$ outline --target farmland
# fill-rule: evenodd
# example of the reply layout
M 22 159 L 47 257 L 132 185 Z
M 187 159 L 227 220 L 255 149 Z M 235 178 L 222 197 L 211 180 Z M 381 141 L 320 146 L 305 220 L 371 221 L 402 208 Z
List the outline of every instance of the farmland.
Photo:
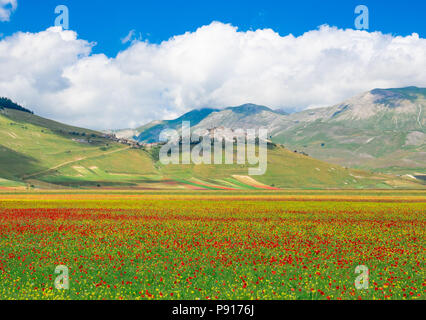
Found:
M 169 191 L 165 192 L 133 191 L 87 191 L 3 192 L 0 196 L 0 299 L 293 299 L 425 299 L 425 259 L 426 195 L 424 191 L 405 190 L 335 191 L 306 190 L 280 191 Z M 55 289 L 55 267 L 63 265 L 69 269 L 69 290 Z M 368 289 L 356 289 L 354 283 L 356 278 L 355 267 L 365 265 L 369 270 Z

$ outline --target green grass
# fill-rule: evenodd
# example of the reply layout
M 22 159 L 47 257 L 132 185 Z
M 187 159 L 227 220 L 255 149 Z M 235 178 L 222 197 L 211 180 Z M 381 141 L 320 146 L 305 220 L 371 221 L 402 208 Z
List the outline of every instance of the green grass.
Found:
M 102 155 L 108 152 L 118 151 L 126 147 L 100 137 L 100 133 L 88 130 L 76 128 L 64 125 L 26 113 L 14 110 L 4 110 L 0 114 L 0 177 L 22 182 L 30 178 L 40 178 L 51 175 L 57 176 L 62 174 L 61 170 L 65 165 L 56 169 L 57 166 L 68 162 L 72 162 L 69 166 L 79 163 L 78 159 L 87 158 L 87 164 L 95 167 L 97 162 L 102 163 L 103 171 L 109 170 L 119 172 L 121 168 L 124 173 L 138 173 L 136 166 L 143 168 L 143 173 L 147 172 L 146 167 L 149 163 L 146 154 L 143 158 L 134 152 L 126 150 L 126 155 L 122 156 L 112 154 L 103 161 Z M 57 180 L 49 178 L 44 180 L 51 182 Z M 136 159 L 141 161 L 132 162 L 128 159 Z M 82 142 L 76 140 L 87 141 Z
M 278 146 L 268 150 L 268 168 L 264 175 L 250 177 L 261 183 L 271 186 L 282 188 L 350 188 L 354 189 L 363 188 L 389 188 L 390 186 L 386 182 L 390 177 L 365 171 L 346 169 L 338 165 L 334 165 L 299 154 L 290 151 L 282 147 Z M 234 175 L 248 176 L 248 171 L 249 165 L 203 165 L 173 165 L 161 166 L 160 170 L 163 175 L 173 179 L 187 179 L 194 177 L 206 181 L 209 179 L 215 180 L 218 185 L 222 185 L 217 181 L 224 180 L 235 184 Z M 239 182 L 238 184 L 245 188 L 253 188 Z M 411 183 L 403 181 L 402 185 Z
M 111 142 L 94 131 L 68 126 L 27 113 L 14 110 L 1 110 L 0 115 L 0 178 L 8 180 L 7 186 L 24 186 L 28 184 L 43 188 L 56 188 L 63 187 L 82 188 L 113 187 L 144 187 L 173 188 L 164 181 L 173 181 L 178 182 L 175 188 L 191 184 L 197 185 L 196 179 L 209 185 L 205 189 L 217 189 L 217 187 L 256 189 L 252 186 L 234 178 L 235 175 L 248 176 L 249 165 L 232 164 L 228 165 L 162 165 L 158 160 L 159 148 L 147 149 L 132 149 L 124 145 Z M 422 188 L 422 185 L 402 179 L 363 171 L 347 169 L 292 152 L 280 146 L 269 145 L 268 150 L 268 168 L 263 176 L 251 176 L 256 180 L 253 184 L 263 184 L 280 188 L 307 188 L 311 189 L 330 188 L 349 188 L 353 189 L 401 187 L 408 188 Z M 392 182 L 388 183 L 389 178 Z
M 16 181 L 4 179 L 0 178 L 0 187 L 21 187 L 25 186 L 25 183 L 21 183 Z

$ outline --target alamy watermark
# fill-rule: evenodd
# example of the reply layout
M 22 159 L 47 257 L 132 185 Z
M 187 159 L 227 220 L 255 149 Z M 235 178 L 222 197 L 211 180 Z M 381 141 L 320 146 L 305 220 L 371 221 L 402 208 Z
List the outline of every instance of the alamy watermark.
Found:
M 63 30 L 68 30 L 69 28 L 69 10 L 67 6 L 65 5 L 58 5 L 55 9 L 55 14 L 59 14 L 58 15 L 55 20 L 54 25 L 62 27 Z
M 355 9 L 355 14 L 359 15 L 355 18 L 354 24 L 356 29 L 361 30 L 368 30 L 369 28 L 369 10 L 367 6 L 365 5 L 358 5 Z
M 191 130 L 190 121 L 183 121 L 180 132 L 172 129 L 166 129 L 161 132 L 159 138 L 161 142 L 167 142 L 160 148 L 159 158 L 160 162 L 165 165 L 172 164 L 212 164 L 219 165 L 224 164 L 257 165 L 257 167 L 248 167 L 248 175 L 263 175 L 267 169 L 267 140 L 268 134 L 267 129 L 238 129 L 216 128 L 207 130 L 201 129 Z
M 367 266 L 363 265 L 358 265 L 355 269 L 355 273 L 360 275 L 356 277 L 355 282 L 355 288 L 358 290 L 367 290 L 369 287 L 369 270 Z
M 67 266 L 63 265 L 60 265 L 55 268 L 55 274 L 60 274 L 55 278 L 54 282 L 55 288 L 59 290 L 68 290 L 69 288 L 69 270 Z
M 354 24 L 355 28 L 359 30 L 369 30 L 369 8 L 365 5 L 359 5 L 355 7 L 354 13 L 357 15 L 355 19 Z M 69 29 L 69 8 L 65 5 L 58 5 L 55 9 L 55 14 L 59 15 L 55 19 L 54 25 L 62 27 L 65 31 Z

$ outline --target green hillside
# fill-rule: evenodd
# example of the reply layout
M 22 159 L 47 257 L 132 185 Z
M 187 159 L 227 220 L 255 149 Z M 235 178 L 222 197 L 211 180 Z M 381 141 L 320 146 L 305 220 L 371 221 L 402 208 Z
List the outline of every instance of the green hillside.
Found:
M 175 188 L 216 189 L 255 189 L 282 188 L 423 188 L 413 179 L 405 179 L 342 168 L 292 152 L 278 145 L 270 145 L 268 149 L 268 169 L 265 175 L 248 177 L 248 165 L 162 165 L 158 160 L 159 147 L 135 149 L 109 140 L 100 133 L 95 131 L 69 126 L 37 116 L 25 111 L 3 108 L 0 112 L 0 187 L 73 188 L 132 188 L 155 189 Z
M 95 131 L 78 128 L 61 124 L 57 122 L 45 119 L 26 112 L 10 109 L 0 110 L 0 177 L 4 179 L 23 182 L 38 174 L 44 173 L 66 164 L 83 158 L 96 156 L 107 152 L 118 151 L 124 148 L 124 146 L 112 143 L 108 140 L 103 138 L 101 134 Z
M 190 181 L 198 179 L 208 184 L 217 185 L 228 187 L 233 184 L 234 188 L 236 181 L 238 186 L 242 183 L 246 185 L 265 185 L 280 188 L 366 188 L 414 187 L 418 184 L 411 179 L 402 179 L 387 175 L 375 174 L 365 171 L 348 169 L 311 158 L 307 156 L 290 151 L 281 146 L 277 146 L 268 148 L 268 169 L 264 175 L 256 176 L 248 176 L 248 165 L 188 165 L 184 166 L 180 165 L 174 165 L 160 166 L 159 169 L 162 174 L 172 179 L 177 177 L 183 180 Z M 235 176 L 240 177 L 235 180 Z

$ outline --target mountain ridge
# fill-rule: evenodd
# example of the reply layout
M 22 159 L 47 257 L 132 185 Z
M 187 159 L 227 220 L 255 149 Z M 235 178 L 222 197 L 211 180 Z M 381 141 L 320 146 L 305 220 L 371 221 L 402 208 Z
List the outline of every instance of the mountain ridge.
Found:
M 265 106 L 250 104 L 222 109 L 211 108 L 194 110 L 174 120 L 152 122 L 143 127 L 153 133 L 152 128 L 158 131 L 166 126 L 173 126 L 178 130 L 182 120 L 191 121 L 195 128 L 205 129 L 223 126 L 246 129 L 264 127 L 270 131 L 272 142 L 268 144 L 268 168 L 265 175 L 252 178 L 247 176 L 249 165 L 164 165 L 159 162 L 158 153 L 161 146 L 134 145 L 112 139 L 110 135 L 92 130 L 70 126 L 14 108 L 0 108 L 0 187 L 23 187 L 31 185 L 42 188 L 140 188 L 144 189 L 193 188 L 207 189 L 276 188 L 424 188 L 426 150 L 423 109 L 426 97 L 422 88 L 409 87 L 396 89 L 378 89 L 364 93 L 331 107 L 307 110 L 297 113 L 284 115 Z
M 135 147 L 116 142 L 104 134 L 92 130 L 70 126 L 18 110 L 5 109 L 0 111 L 0 188 L 18 188 L 23 189 L 35 187 L 51 189 L 74 188 L 131 188 L 148 190 L 169 189 L 230 190 L 292 188 L 315 189 L 332 188 L 336 189 L 393 188 L 406 188 L 423 189 L 424 185 L 412 177 L 403 178 L 349 169 L 327 163 L 287 149 L 275 144 L 268 144 L 268 164 L 266 173 L 262 176 L 247 177 L 249 164 L 209 165 L 163 165 L 158 158 L 158 153 L 161 146 L 147 146 Z
M 426 163 L 422 158 L 426 151 L 424 140 L 426 140 L 426 118 L 423 110 L 426 105 L 426 88 L 412 87 L 382 89 L 378 88 L 359 94 L 333 106 L 305 110 L 284 115 L 282 110 L 274 110 L 265 106 L 246 104 L 240 106 L 212 109 L 203 117 L 198 117 L 196 122 L 190 122 L 194 129 L 202 129 L 206 130 L 220 126 L 232 129 L 267 128 L 273 141 L 304 152 L 322 160 L 341 165 L 387 172 L 410 173 L 424 170 Z M 179 129 L 180 122 L 186 114 L 159 126 L 140 132 L 132 138 L 142 142 L 157 142 L 162 128 Z

